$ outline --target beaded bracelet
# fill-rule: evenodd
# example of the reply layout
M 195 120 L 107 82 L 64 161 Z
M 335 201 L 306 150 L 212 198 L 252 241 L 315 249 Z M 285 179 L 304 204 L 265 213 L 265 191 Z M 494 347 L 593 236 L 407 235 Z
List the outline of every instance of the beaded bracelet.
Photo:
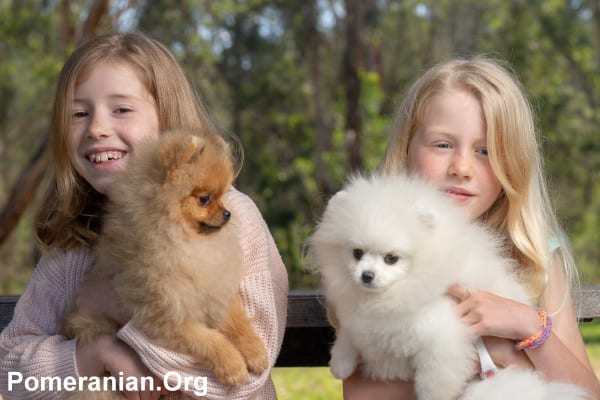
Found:
M 528 338 L 523 340 L 516 343 L 515 348 L 518 350 L 530 349 L 534 349 L 538 347 L 544 343 L 550 335 L 552 326 L 552 320 L 550 316 L 543 310 L 539 310 L 538 313 L 540 320 L 540 326 L 537 332 L 533 335 Z

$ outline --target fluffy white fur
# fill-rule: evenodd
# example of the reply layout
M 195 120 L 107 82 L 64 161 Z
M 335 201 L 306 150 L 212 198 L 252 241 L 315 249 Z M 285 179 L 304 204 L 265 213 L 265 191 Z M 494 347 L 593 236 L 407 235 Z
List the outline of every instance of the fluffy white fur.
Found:
M 415 178 L 399 176 L 391 177 L 353 178 L 346 187 L 331 199 L 315 232 L 309 241 L 309 256 L 312 265 L 322 276 L 322 283 L 328 306 L 337 329 L 337 337 L 332 349 L 330 365 L 333 375 L 340 379 L 350 376 L 360 362 L 364 375 L 379 379 L 413 379 L 418 398 L 422 400 L 455 399 L 463 393 L 462 399 L 508 399 L 514 400 L 585 399 L 583 391 L 574 386 L 545 383 L 539 374 L 511 368 L 501 371 L 494 377 L 465 387 L 474 375 L 474 363 L 477 357 L 474 345 L 475 338 L 455 314 L 455 303 L 444 294 L 451 284 L 458 283 L 469 289 L 481 289 L 525 303 L 530 302 L 525 289 L 518 281 L 513 262 L 505 256 L 501 240 L 482 226 L 471 222 L 463 211 L 431 185 Z

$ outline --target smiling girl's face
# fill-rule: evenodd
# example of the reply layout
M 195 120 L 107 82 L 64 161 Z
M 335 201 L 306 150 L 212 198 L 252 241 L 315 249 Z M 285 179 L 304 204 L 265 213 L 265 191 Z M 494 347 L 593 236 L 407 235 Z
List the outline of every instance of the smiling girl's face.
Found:
M 69 155 L 71 162 L 79 174 L 100 193 L 105 194 L 113 181 L 115 174 L 124 169 L 136 153 L 136 147 L 143 139 L 159 136 L 159 120 L 155 101 L 141 81 L 135 70 L 125 63 L 105 62 L 92 68 L 88 75 L 75 88 L 69 140 Z
M 502 188 L 500 183 L 493 171 L 487 155 L 487 141 L 486 124 L 480 102 L 468 90 L 454 89 L 432 97 L 425 113 L 422 125 L 417 127 L 408 149 L 408 169 L 433 182 L 450 197 L 467 210 L 469 216 L 473 219 L 481 217 L 492 205 L 498 197 Z

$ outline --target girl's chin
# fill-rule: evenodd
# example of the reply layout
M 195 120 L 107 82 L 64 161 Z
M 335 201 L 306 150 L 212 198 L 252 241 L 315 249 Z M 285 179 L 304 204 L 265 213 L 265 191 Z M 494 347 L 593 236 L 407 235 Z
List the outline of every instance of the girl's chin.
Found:
M 96 191 L 104 195 L 107 195 L 111 186 L 112 186 L 114 182 L 114 178 L 113 174 L 106 174 L 106 175 L 89 179 L 88 182 Z
M 94 182 L 96 183 L 92 183 L 92 187 L 99 193 L 105 195 L 107 195 L 109 187 L 112 182 Z
M 456 200 L 455 198 L 455 204 L 462 208 L 466 214 L 470 219 L 474 221 L 480 219 L 482 219 L 485 214 L 485 210 L 483 211 L 476 209 L 473 208 L 473 204 L 469 203 L 468 199 L 466 200 Z

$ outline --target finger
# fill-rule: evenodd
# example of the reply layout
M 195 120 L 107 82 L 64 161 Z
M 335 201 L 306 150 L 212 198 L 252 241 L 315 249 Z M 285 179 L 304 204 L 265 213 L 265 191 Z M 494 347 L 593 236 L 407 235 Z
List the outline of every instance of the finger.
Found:
M 154 381 L 154 388 L 152 392 L 152 400 L 158 400 L 163 393 L 164 389 L 161 381 L 157 378 L 155 378 Z M 160 386 L 160 390 L 158 389 Z
M 458 284 L 453 284 L 455 285 L 450 286 L 447 291 L 446 294 L 456 300 L 460 303 L 466 300 L 470 295 L 470 293 L 468 289 L 463 286 Z
M 125 391 L 123 394 L 125 396 L 127 400 L 140 400 L 140 397 L 138 392 Z
M 147 390 L 141 393 L 141 400 L 157 400 L 156 391 L 147 389 L 149 390 Z

